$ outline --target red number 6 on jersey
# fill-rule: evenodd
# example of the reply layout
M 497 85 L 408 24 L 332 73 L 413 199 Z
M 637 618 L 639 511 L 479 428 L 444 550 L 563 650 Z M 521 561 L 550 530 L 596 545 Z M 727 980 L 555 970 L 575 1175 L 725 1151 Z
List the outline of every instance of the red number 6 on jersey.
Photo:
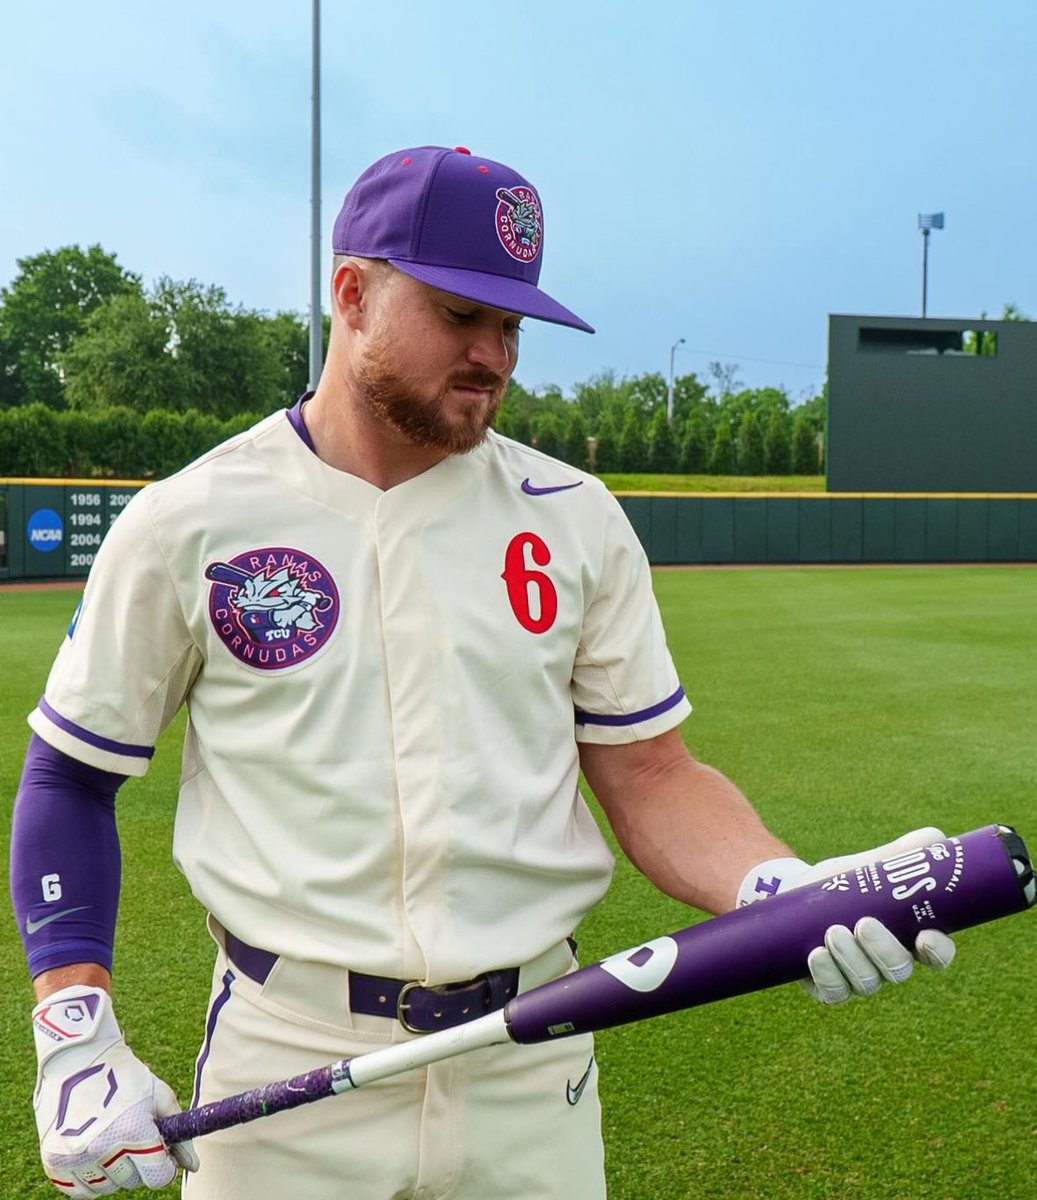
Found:
M 506 585 L 509 602 L 518 621 L 527 630 L 538 635 L 550 629 L 557 617 L 558 601 L 555 585 L 545 573 L 529 568 L 526 563 L 527 547 L 533 563 L 542 567 L 551 562 L 551 554 L 545 542 L 536 533 L 524 532 L 515 536 L 509 543 L 505 553 L 505 568 L 501 576 Z

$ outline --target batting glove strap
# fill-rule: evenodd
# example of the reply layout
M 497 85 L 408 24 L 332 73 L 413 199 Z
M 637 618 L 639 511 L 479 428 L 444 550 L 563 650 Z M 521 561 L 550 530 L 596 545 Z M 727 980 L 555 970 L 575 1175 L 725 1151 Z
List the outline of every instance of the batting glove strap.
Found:
M 174 1114 L 180 1110 L 173 1091 L 136 1058 L 126 1045 L 112 1011 L 110 997 L 100 989 L 75 987 L 56 992 L 33 1010 L 33 1025 L 39 1063 L 34 1105 L 43 1163 L 49 1179 L 66 1197 L 83 1198 L 140 1186 L 159 1189 L 172 1181 L 178 1166 L 197 1170 L 198 1161 L 189 1142 L 167 1150 L 157 1129 L 154 1117 Z
M 741 908 L 755 902 L 781 893 L 795 887 L 805 874 L 811 871 L 810 865 L 801 859 L 789 857 L 768 860 L 755 867 L 747 873 L 739 887 L 737 895 L 737 907 Z

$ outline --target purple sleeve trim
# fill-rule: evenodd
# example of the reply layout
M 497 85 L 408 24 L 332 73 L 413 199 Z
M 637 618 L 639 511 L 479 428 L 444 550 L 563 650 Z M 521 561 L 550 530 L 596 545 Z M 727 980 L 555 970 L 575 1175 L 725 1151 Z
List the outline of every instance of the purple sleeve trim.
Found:
M 311 452 L 316 453 L 314 445 L 305 423 L 302 413 L 302 405 L 314 394 L 311 390 L 303 394 L 292 408 L 287 410 L 288 419 L 298 435 Z
M 618 727 L 630 726 L 653 718 L 666 712 L 678 705 L 686 697 L 683 687 L 679 686 L 675 692 L 664 700 L 648 708 L 627 714 L 611 715 L 590 714 L 576 709 L 576 725 L 594 725 Z
M 34 978 L 46 971 L 66 966 L 84 963 L 98 964 L 111 972 L 113 960 L 113 946 L 106 941 L 86 938 L 78 939 L 64 938 L 59 942 L 40 950 L 27 951 L 26 959 L 30 977 Z M 20 931 L 25 942 L 25 932 L 23 927 Z
M 154 754 L 154 747 L 122 743 L 99 736 L 63 717 L 50 706 L 45 697 L 41 697 L 38 706 L 52 723 L 79 740 L 97 748 L 125 757 L 152 758 Z
M 115 795 L 125 776 L 94 768 L 60 752 L 34 734 L 30 742 L 15 803 L 10 854 L 10 886 L 13 906 L 31 973 L 81 962 L 93 962 L 111 968 L 121 869 L 119 844 L 115 819 Z

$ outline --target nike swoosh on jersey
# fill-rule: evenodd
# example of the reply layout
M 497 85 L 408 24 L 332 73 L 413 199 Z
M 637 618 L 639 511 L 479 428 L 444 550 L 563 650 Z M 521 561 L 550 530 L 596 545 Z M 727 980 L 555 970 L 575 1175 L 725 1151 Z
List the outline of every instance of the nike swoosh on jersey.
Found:
M 80 911 L 84 911 L 91 906 L 79 906 L 52 913 L 36 922 L 30 917 L 26 917 L 25 925 L 26 933 L 31 936 L 42 928 L 63 917 Z
M 569 1081 L 567 1081 L 566 1098 L 569 1105 L 574 1106 L 579 1102 L 588 1083 L 589 1079 L 594 1063 L 594 1059 L 592 1055 L 586 1070 L 575 1086 Z
M 522 481 L 521 490 L 528 495 L 537 496 L 560 492 L 573 489 L 582 486 L 582 480 L 571 484 L 540 487 L 532 484 L 528 477 Z

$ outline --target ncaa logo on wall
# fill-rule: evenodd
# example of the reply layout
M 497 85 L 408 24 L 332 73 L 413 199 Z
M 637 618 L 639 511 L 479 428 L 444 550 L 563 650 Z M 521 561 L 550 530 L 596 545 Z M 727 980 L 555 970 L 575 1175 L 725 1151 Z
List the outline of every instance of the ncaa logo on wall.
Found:
M 30 516 L 26 524 L 27 538 L 30 546 L 39 551 L 45 553 L 53 551 L 59 547 L 63 540 L 63 523 L 59 514 L 50 508 L 37 509 Z

